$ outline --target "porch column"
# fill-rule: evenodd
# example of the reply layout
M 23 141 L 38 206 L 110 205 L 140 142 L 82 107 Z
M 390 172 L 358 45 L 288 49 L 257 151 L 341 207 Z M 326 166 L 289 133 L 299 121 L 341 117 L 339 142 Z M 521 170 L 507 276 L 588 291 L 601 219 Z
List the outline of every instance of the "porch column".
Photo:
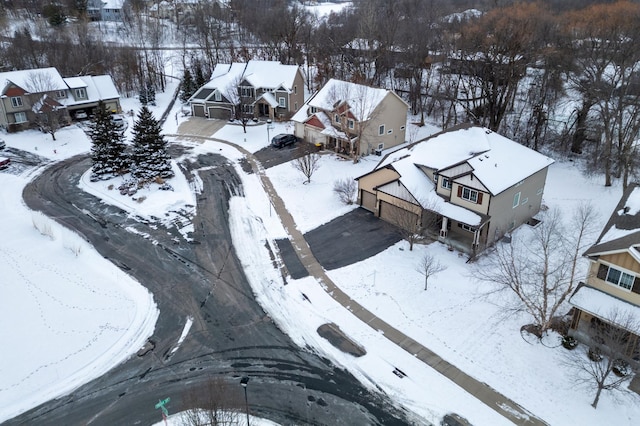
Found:
M 481 228 L 477 228 L 474 232 L 473 245 L 474 248 L 478 246 L 479 241 L 479 237 Z
M 443 216 L 441 229 L 439 234 L 440 240 L 444 240 L 447 237 L 448 233 L 448 218 L 444 216 Z

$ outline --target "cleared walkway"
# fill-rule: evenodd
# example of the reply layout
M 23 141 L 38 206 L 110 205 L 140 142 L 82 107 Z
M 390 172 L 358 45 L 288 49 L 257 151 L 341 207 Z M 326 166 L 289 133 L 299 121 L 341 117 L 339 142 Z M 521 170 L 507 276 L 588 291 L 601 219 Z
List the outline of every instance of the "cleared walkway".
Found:
M 300 260 L 309 273 L 318 280 L 332 297 L 362 321 L 378 332 L 382 332 L 385 337 L 448 378 L 466 391 L 503 416 L 517 425 L 540 426 L 547 424 L 513 401 L 509 399 L 486 384 L 475 379 L 440 357 L 435 353 L 376 316 L 342 291 L 326 274 L 323 268 L 314 256 L 302 233 L 298 229 L 293 218 L 286 208 L 260 163 L 255 158 L 251 152 L 236 144 L 226 141 L 197 134 L 166 135 L 195 140 L 212 140 L 230 145 L 243 152 L 255 172 L 259 175 L 261 182 L 282 222 L 291 240 L 293 246 Z M 195 130 L 193 125 L 189 130 Z

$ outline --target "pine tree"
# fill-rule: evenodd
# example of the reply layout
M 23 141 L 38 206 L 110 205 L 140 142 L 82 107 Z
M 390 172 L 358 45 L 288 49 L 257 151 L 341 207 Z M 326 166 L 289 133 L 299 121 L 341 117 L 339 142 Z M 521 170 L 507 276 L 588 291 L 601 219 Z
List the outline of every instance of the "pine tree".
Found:
M 143 181 L 150 181 L 157 177 L 164 178 L 169 178 L 174 176 L 171 166 L 171 160 L 167 152 L 167 143 L 161 133 L 160 125 L 146 106 L 143 106 L 133 127 L 133 134 L 132 175 L 136 178 Z
M 139 100 L 141 104 L 141 105 L 146 106 L 148 103 L 148 90 L 145 84 L 143 82 L 140 87 L 139 94 Z
M 191 73 L 189 69 L 185 69 L 184 72 L 181 84 L 181 89 L 180 98 L 182 102 L 186 102 L 195 92 L 197 88 L 196 87 Z
M 116 123 L 111 119 L 110 113 L 102 101 L 100 101 L 96 110 L 94 122 L 92 123 L 90 136 L 92 143 L 91 154 L 93 165 L 90 179 L 93 181 L 100 180 L 107 180 L 119 174 L 125 173 L 129 167 L 129 160 L 125 152 L 126 148 L 124 141 L 124 135 L 117 127 Z
M 202 87 L 203 85 L 207 83 L 207 81 L 204 75 L 204 73 L 201 65 L 199 61 L 194 64 L 195 74 L 194 72 L 195 78 L 196 87 Z
M 155 88 L 151 81 L 147 79 L 147 89 L 146 93 L 147 99 L 148 104 L 156 106 L 156 93 Z

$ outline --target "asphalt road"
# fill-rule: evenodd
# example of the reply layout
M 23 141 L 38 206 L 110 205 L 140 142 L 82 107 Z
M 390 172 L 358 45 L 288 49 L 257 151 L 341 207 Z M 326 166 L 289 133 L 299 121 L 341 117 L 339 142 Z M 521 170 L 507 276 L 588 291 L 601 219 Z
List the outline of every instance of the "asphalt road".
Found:
M 409 424 L 403 412 L 395 407 L 387 397 L 364 388 L 352 375 L 307 349 L 299 348 L 279 330 L 255 300 L 231 244 L 227 219 L 229 194 L 243 194 L 238 177 L 223 157 L 208 155 L 184 166 L 192 169 L 207 168 L 200 173 L 205 190 L 198 200 L 198 213 L 194 220 L 194 243 L 175 240 L 179 233 L 133 220 L 117 208 L 105 204 L 76 188 L 79 177 L 89 166 L 88 157 L 76 157 L 50 167 L 24 189 L 24 200 L 30 208 L 41 211 L 83 236 L 104 256 L 126 271 L 152 292 L 161 313 L 153 337 L 155 348 L 142 357 L 134 356 L 105 375 L 56 400 L 50 401 L 11 420 L 5 424 L 70 425 L 87 425 L 151 424 L 160 421 L 160 412 L 153 407 L 159 399 L 172 398 L 167 407 L 171 413 L 189 408 L 193 404 L 189 394 L 211 379 L 221 379 L 225 384 L 225 391 L 241 398 L 240 376 L 251 377 L 247 390 L 250 412 L 282 424 L 341 425 Z M 188 315 L 194 319 L 192 328 L 178 351 L 171 355 Z M 151 237 L 147 239 L 126 230 L 129 225 Z

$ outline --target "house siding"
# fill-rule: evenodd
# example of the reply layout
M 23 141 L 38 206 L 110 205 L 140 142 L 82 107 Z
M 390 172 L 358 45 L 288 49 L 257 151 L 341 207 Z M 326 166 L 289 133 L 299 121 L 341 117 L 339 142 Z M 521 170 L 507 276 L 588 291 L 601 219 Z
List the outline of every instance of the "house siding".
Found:
M 475 212 L 483 214 L 487 214 L 489 208 L 490 194 L 479 191 L 479 193 L 482 193 L 482 199 L 480 203 L 474 203 L 461 198 L 458 194 L 459 192 L 459 188 L 463 188 L 465 186 L 454 182 L 452 186 L 451 197 L 451 201 L 453 204 L 461 206 Z
M 381 142 L 384 150 L 396 146 L 405 142 L 406 129 L 400 128 L 406 126 L 407 116 L 407 105 L 393 93 L 388 93 L 372 114 L 372 119 L 366 123 L 362 135 L 362 140 L 360 144 L 360 150 L 361 154 L 366 155 L 373 154 Z M 385 130 L 384 135 L 379 135 L 379 129 L 380 125 L 385 125 Z M 358 123 L 356 123 L 356 129 L 346 129 L 353 133 L 357 131 Z
M 542 200 L 543 192 L 538 193 L 540 189 L 544 189 L 548 168 L 545 168 L 525 179 L 521 183 L 506 190 L 490 199 L 490 205 L 488 213 L 491 218 L 488 231 L 488 237 L 492 242 L 500 238 L 506 233 L 528 221 L 533 216 L 539 212 Z M 520 194 L 519 203 L 517 207 L 513 208 L 514 196 L 519 192 Z
M 597 261 L 591 261 L 587 282 L 590 286 L 602 291 L 627 302 L 640 306 L 640 294 L 627 290 L 623 288 L 607 282 L 597 277 L 598 270 L 601 262 Z M 634 272 L 640 277 L 640 265 L 629 255 L 625 253 L 621 253 L 621 254 L 601 257 L 605 264 L 611 264 L 614 268 L 618 267 L 626 272 Z M 622 260 L 627 266 L 609 261 L 610 260 Z M 634 265 L 630 265 L 628 261 L 630 259 L 624 259 L 625 257 L 631 259 Z M 605 261 L 605 257 L 609 258 Z
M 360 190 L 364 190 L 372 193 L 376 192 L 375 188 L 381 185 L 389 182 L 399 178 L 399 174 L 393 170 L 385 168 L 382 168 L 368 175 L 361 177 L 358 181 L 358 185 Z

